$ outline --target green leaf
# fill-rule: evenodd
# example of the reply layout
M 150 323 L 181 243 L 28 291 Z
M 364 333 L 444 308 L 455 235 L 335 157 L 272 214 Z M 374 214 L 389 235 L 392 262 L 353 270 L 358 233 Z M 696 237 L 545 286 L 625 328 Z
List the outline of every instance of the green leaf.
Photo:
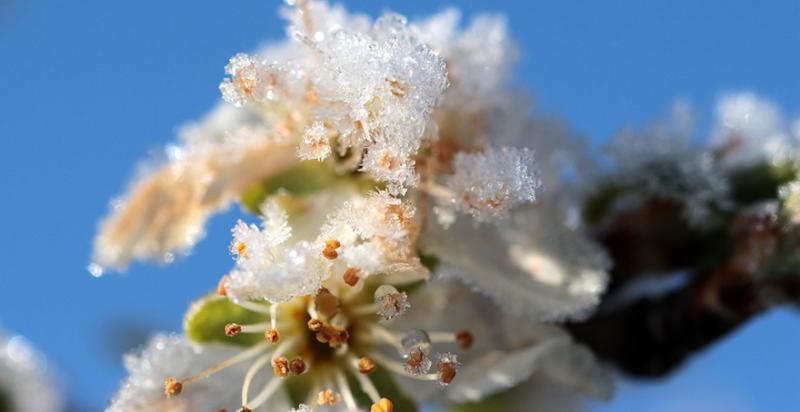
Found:
M 796 178 L 798 172 L 794 163 L 790 161 L 777 164 L 773 164 L 766 162 L 741 167 L 732 171 L 729 177 L 733 198 L 740 203 L 745 204 L 750 204 L 761 200 L 770 199 L 775 199 L 780 186 Z
M 264 322 L 268 320 L 268 315 L 250 311 L 229 301 L 228 299 L 219 297 L 215 295 L 209 295 L 192 304 L 184 318 L 184 330 L 186 335 L 190 340 L 201 343 L 218 342 L 247 346 L 251 346 L 260 342 L 264 339 L 262 335 L 251 333 L 243 333 L 233 337 L 226 336 L 224 330 L 226 323 L 237 323 L 243 325 Z
M 267 197 L 276 193 L 283 188 L 289 195 L 302 196 L 314 193 L 323 189 L 331 184 L 337 177 L 329 165 L 322 162 L 310 160 L 300 162 L 296 165 L 264 181 L 254 185 L 245 190 L 241 197 L 242 206 L 251 213 L 258 213 L 260 206 Z

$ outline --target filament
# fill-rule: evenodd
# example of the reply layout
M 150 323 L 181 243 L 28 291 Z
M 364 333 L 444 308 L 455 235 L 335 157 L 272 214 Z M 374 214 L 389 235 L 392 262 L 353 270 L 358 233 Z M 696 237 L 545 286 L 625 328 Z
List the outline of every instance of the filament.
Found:
M 208 377 L 226 368 L 253 357 L 258 354 L 267 347 L 267 343 L 265 342 L 256 345 L 231 357 L 215 366 L 192 376 L 185 378 L 180 382 L 184 384 L 188 383 Z
M 249 403 L 247 401 L 248 397 L 249 388 L 254 377 L 264 366 L 268 362 L 269 358 L 269 355 L 264 355 L 257 360 L 248 370 L 245 376 L 242 388 L 242 405 L 245 406 Z

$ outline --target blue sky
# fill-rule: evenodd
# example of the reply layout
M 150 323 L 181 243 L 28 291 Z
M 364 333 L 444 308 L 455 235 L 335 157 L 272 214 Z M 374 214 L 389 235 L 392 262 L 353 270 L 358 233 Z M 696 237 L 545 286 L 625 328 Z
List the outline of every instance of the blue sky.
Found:
M 236 212 L 217 217 L 193 255 L 168 267 L 136 265 L 124 275 L 92 279 L 85 270 L 96 220 L 105 213 L 109 199 L 123 190 L 137 163 L 173 139 L 177 125 L 200 116 L 216 101 L 224 64 L 234 52 L 251 50 L 264 41 L 282 36 L 282 24 L 276 16 L 277 1 L 261 1 L 0 0 L 0 189 L 0 254 L 3 297 L 0 301 L 0 325 L 25 336 L 50 356 L 51 363 L 84 410 L 100 410 L 123 375 L 119 358 L 126 342 L 142 338 L 149 330 L 177 330 L 187 302 L 206 291 L 231 264 L 224 252 Z M 705 117 L 720 92 L 751 89 L 779 103 L 790 114 L 800 114 L 800 1 L 694 1 L 646 2 L 627 0 L 596 2 L 469 1 L 351 0 L 347 6 L 375 14 L 386 8 L 417 17 L 453 4 L 467 12 L 494 11 L 505 13 L 522 50 L 518 83 L 534 92 L 539 109 L 558 114 L 598 145 L 626 123 L 641 125 L 662 113 L 675 97 L 687 97 Z M 789 411 L 798 403 L 796 371 L 800 365 L 794 349 L 800 344 L 800 319 L 794 311 L 783 310 L 764 316 L 692 361 L 685 369 L 664 382 L 622 383 L 615 403 L 595 406 L 601 411 Z

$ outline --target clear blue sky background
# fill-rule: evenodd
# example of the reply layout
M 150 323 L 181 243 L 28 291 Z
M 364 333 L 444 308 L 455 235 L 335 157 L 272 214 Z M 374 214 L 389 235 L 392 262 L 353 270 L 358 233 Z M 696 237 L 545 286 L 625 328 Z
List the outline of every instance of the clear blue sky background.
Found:
M 217 85 L 228 57 L 282 35 L 282 23 L 276 18 L 277 1 L 0 0 L 0 239 L 1 277 L 0 325 L 24 335 L 46 352 L 83 411 L 101 410 L 123 374 L 119 358 L 126 341 L 141 339 L 149 330 L 177 330 L 189 299 L 202 294 L 231 264 L 225 250 L 235 212 L 214 219 L 204 240 L 192 256 L 168 267 L 136 265 L 125 275 L 92 279 L 85 270 L 96 220 L 106 212 L 108 199 L 122 191 L 135 163 L 171 140 L 178 124 L 201 116 L 218 98 Z M 675 96 L 689 97 L 705 115 L 720 92 L 750 88 L 780 103 L 791 115 L 800 112 L 800 1 L 561 1 L 557 2 L 453 0 L 466 11 L 501 11 L 510 16 L 510 26 L 523 51 L 519 72 L 521 85 L 534 91 L 540 108 L 557 113 L 597 144 L 627 122 L 639 125 L 663 112 Z M 780 310 L 758 319 L 696 359 L 669 380 L 644 384 L 622 382 L 615 403 L 596 406 L 601 411 L 784 411 L 798 410 L 800 319 L 794 311 Z M 415 17 L 449 5 L 426 0 L 349 0 L 348 7 L 374 13 L 389 8 Z

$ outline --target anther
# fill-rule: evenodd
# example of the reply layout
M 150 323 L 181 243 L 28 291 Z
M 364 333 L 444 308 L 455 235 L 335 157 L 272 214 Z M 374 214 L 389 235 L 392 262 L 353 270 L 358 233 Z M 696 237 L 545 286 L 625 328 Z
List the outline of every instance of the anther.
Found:
M 284 357 L 278 357 L 272 361 L 273 370 L 275 375 L 279 377 L 286 377 L 290 372 L 290 363 L 288 359 Z
M 359 273 L 359 269 L 351 267 L 344 272 L 343 277 L 344 282 L 348 285 L 352 287 L 356 285 L 360 279 Z
M 385 398 L 381 398 L 377 403 L 372 404 L 370 412 L 393 412 L 393 403 L 389 399 Z
M 224 329 L 226 336 L 231 337 L 238 335 L 242 330 L 242 326 L 236 323 L 230 323 L 225 325 Z
M 291 360 L 289 367 L 290 370 L 293 375 L 299 375 L 303 374 L 306 370 L 307 366 L 303 359 L 299 357 L 295 357 L 295 358 Z
M 244 242 L 240 241 L 236 242 L 233 248 L 233 251 L 237 254 L 241 256 L 245 256 L 247 252 L 247 248 Z
M 474 339 L 472 334 L 469 331 L 463 330 L 457 332 L 455 336 L 456 341 L 460 348 L 465 350 L 470 348 L 472 346 Z
M 363 357 L 358 360 L 357 366 L 360 373 L 365 375 L 370 374 L 374 372 L 376 367 L 375 362 L 370 359 L 366 357 Z
M 339 309 L 340 303 L 339 299 L 324 287 L 319 290 L 314 299 L 316 310 L 325 317 L 331 317 L 337 313 Z
M 329 325 L 323 325 L 319 331 L 315 335 L 317 340 L 321 343 L 328 343 L 330 347 L 334 348 L 339 346 L 349 340 L 349 333 L 346 329 L 342 329 Z
M 216 290 L 218 295 L 223 296 L 227 296 L 227 293 L 225 285 L 229 278 L 229 277 L 230 276 L 226 275 L 221 277 L 217 285 L 217 289 Z
M 179 395 L 182 391 L 183 386 L 182 383 L 173 377 L 167 377 L 164 382 L 164 393 L 168 398 Z
M 450 353 L 439 354 L 437 364 L 438 376 L 438 380 L 440 384 L 445 386 L 451 383 L 455 377 L 460 364 L 457 360 L 457 356 Z
M 374 294 L 375 303 L 378 305 L 378 314 L 382 316 L 385 320 L 390 320 L 402 314 L 410 308 L 407 293 L 398 291 L 395 287 L 389 285 L 381 285 L 376 290 Z
M 274 344 L 280 339 L 280 334 L 277 329 L 268 329 L 264 334 L 265 338 L 269 343 Z
M 335 393 L 331 389 L 327 389 L 318 393 L 317 402 L 320 405 L 335 405 L 339 399 L 339 395 Z
M 318 319 L 313 318 L 309 320 L 307 324 L 309 329 L 313 332 L 318 332 L 322 329 L 323 325 L 323 323 Z
M 238 412 L 252 412 L 252 410 L 244 406 L 240 409 L 240 411 Z
M 339 241 L 334 239 L 330 239 L 325 242 L 325 246 L 322 251 L 322 255 L 326 258 L 330 260 L 334 260 L 334 259 L 338 258 L 338 254 L 337 249 L 342 245 Z

